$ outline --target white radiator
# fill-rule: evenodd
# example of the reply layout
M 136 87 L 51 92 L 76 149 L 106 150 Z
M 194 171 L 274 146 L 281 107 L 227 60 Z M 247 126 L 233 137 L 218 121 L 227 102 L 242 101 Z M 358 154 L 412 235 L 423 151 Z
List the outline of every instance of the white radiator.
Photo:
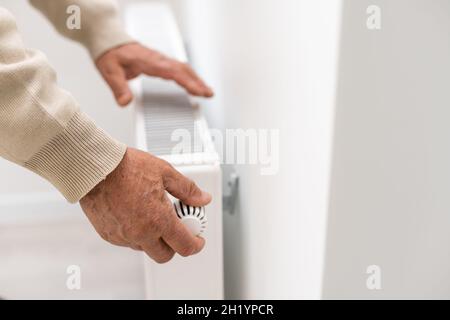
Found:
M 198 105 L 193 104 L 186 92 L 173 83 L 147 77 L 142 77 L 133 82 L 133 90 L 136 98 L 134 102 L 136 113 L 136 146 L 164 159 L 176 167 L 179 171 L 193 180 L 203 189 L 212 194 L 214 200 L 205 208 L 208 224 L 202 235 L 206 240 L 206 246 L 200 254 L 187 258 L 176 256 L 170 263 L 158 265 L 145 256 L 146 294 L 147 299 L 223 299 L 223 250 L 222 227 L 222 188 L 219 158 L 215 150 L 204 118 Z M 182 40 L 173 15 L 168 6 L 160 3 L 147 3 L 128 6 L 126 14 L 126 24 L 129 33 L 140 42 L 179 60 L 183 61 L 187 60 Z M 181 140 L 173 141 L 175 137 L 179 138 L 178 133 L 187 134 L 191 139 L 190 150 L 181 150 L 175 151 Z

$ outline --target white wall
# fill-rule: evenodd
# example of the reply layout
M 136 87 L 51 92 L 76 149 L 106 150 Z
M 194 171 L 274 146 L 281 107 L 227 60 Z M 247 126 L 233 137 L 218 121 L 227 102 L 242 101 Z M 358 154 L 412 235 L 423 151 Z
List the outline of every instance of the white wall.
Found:
M 236 215 L 226 217 L 225 256 L 227 297 L 236 298 L 320 298 L 329 166 L 340 10 L 340 1 L 262 0 L 172 0 L 179 13 L 195 67 L 216 89 L 217 97 L 208 104 L 209 125 L 219 128 L 267 128 L 280 130 L 280 171 L 274 176 L 260 176 L 259 166 L 236 166 L 241 179 L 240 201 Z
M 324 291 L 324 297 L 330 298 L 450 298 L 450 231 L 450 196 L 450 151 L 449 147 L 450 89 L 450 2 L 446 0 L 347 0 L 344 5 L 342 37 L 331 190 L 330 213 Z M 382 8 L 382 28 L 378 31 L 369 31 L 366 27 L 366 8 L 374 3 Z M 366 267 L 377 264 L 381 269 L 381 290 L 369 291 L 366 286 Z

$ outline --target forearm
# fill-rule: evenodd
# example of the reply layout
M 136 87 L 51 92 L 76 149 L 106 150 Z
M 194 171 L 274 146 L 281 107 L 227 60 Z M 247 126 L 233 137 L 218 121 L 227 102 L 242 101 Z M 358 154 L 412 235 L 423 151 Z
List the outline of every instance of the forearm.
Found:
M 21 40 L 13 16 L 7 11 L 0 7 L 0 156 L 29 169 L 45 178 L 61 191 L 68 201 L 76 202 L 107 176 L 120 163 L 126 147 L 113 139 L 96 126 L 88 117 L 81 113 L 75 100 L 70 94 L 58 87 L 55 73 L 42 53 L 25 49 Z
M 29 0 L 32 5 L 43 13 L 53 25 L 59 33 L 84 45 L 89 51 L 93 59 L 95 59 L 108 50 L 114 47 L 134 41 L 124 30 L 118 10 L 117 3 L 113 0 Z M 74 5 L 80 8 L 80 29 L 71 29 L 67 27 L 67 20 L 69 16 L 67 12 L 67 7 Z

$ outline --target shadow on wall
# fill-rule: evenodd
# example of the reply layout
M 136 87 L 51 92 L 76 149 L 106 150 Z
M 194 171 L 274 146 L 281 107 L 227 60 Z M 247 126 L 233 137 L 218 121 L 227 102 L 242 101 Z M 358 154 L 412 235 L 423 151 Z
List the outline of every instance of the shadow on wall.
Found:
M 450 151 L 449 144 L 450 92 L 447 87 L 450 82 L 450 3 L 446 0 L 400 0 L 354 1 L 346 0 L 344 4 L 342 37 L 336 118 L 326 260 L 323 290 L 324 298 L 450 298 L 450 231 L 450 198 L 447 193 L 450 188 Z M 381 30 L 369 30 L 366 26 L 366 9 L 371 5 L 377 5 L 381 11 Z M 379 266 L 381 290 L 370 290 L 365 283 L 369 277 L 367 269 L 371 265 Z

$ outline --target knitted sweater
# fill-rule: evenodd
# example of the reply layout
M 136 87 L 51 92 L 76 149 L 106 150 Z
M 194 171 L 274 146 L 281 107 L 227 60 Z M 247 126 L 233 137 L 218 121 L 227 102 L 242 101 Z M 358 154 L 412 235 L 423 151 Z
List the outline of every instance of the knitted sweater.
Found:
M 125 145 L 115 140 L 95 125 L 91 119 L 81 112 L 74 98 L 67 92 L 57 85 L 55 73 L 44 55 L 38 51 L 27 49 L 22 42 L 14 18 L 7 10 L 0 8 L 0 156 L 32 171 L 46 179 L 60 191 L 68 201 L 73 203 L 78 201 L 115 169 L 122 159 L 126 149 Z M 84 45 L 94 60 L 110 48 L 132 41 L 130 37 L 123 31 L 114 0 L 30 0 L 31 4 L 43 13 L 60 33 Z M 72 11 L 68 7 L 74 5 L 78 6 L 80 14 L 80 28 L 71 28 L 67 21 Z

